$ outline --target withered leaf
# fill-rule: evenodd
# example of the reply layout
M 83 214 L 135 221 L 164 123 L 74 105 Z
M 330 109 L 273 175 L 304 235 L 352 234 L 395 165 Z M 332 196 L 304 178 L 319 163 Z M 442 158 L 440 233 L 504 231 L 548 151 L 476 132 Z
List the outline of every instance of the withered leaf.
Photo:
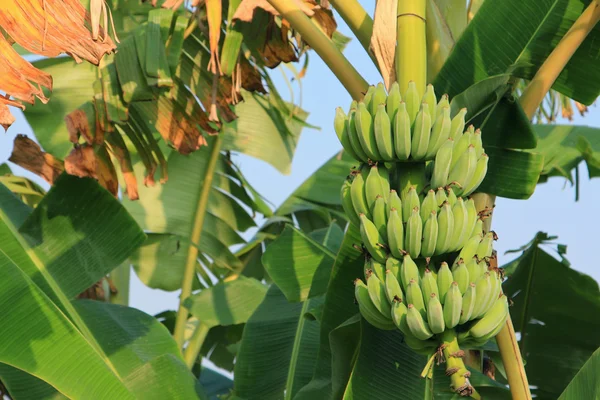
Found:
M 47 182 L 52 184 L 64 170 L 63 162 L 50 154 L 43 152 L 38 144 L 24 135 L 16 135 L 14 142 L 14 147 L 9 160 L 14 163 L 41 177 Z
M 373 53 L 377 61 L 379 69 L 383 77 L 386 88 L 389 89 L 391 84 L 396 81 L 396 76 L 394 67 L 397 30 L 397 8 L 398 0 L 377 0 L 376 8 L 374 18 L 373 34 L 371 38 L 370 49 Z
M 237 9 L 233 17 L 233 20 L 238 20 L 246 22 L 251 22 L 256 8 L 260 8 L 274 15 L 279 15 L 276 9 L 271 6 L 268 0 L 242 0 L 242 2 Z M 314 6 L 302 0 L 289 0 L 297 4 L 300 9 L 308 16 L 313 16 L 314 12 L 313 10 Z

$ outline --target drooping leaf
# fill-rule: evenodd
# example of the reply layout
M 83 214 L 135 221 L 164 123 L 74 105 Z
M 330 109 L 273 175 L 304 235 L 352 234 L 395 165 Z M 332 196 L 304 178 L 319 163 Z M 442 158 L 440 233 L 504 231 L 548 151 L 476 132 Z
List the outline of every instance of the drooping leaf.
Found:
M 593 399 L 600 397 L 600 380 L 598 377 L 598 370 L 600 370 L 600 349 L 597 349 L 592 355 L 588 361 L 584 365 L 567 387 L 564 392 L 560 395 L 559 400 Z

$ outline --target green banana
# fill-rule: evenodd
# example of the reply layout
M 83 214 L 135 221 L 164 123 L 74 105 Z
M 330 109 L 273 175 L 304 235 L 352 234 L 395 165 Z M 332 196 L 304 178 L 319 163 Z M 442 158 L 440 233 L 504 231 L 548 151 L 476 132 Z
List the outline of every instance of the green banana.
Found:
M 453 251 L 458 250 L 465 242 L 467 233 L 466 228 L 468 221 L 467 209 L 462 198 L 457 198 L 456 202 L 452 208 L 452 212 L 454 219 L 452 238 L 450 246 L 450 250 Z
M 405 102 L 400 102 L 397 112 L 393 120 L 393 139 L 395 154 L 399 161 L 404 161 L 409 159 L 411 152 L 411 121 Z
M 416 264 L 412 259 L 408 253 L 405 253 L 403 257 L 402 263 L 400 271 L 400 279 L 402 286 L 403 291 L 406 293 L 408 289 L 408 286 L 411 280 L 420 281 L 420 276 L 418 268 Z
M 444 311 L 436 293 L 432 293 L 429 298 L 427 310 L 427 318 L 429 327 L 432 333 L 437 334 L 442 333 L 445 328 L 445 318 Z
M 480 260 L 482 259 L 491 257 L 493 252 L 493 248 L 494 232 L 488 232 L 483 238 L 480 243 L 478 247 L 476 252 L 477 256 Z
M 389 270 L 386 271 L 385 286 L 385 290 L 387 298 L 392 305 L 394 300 L 394 299 L 398 299 L 403 302 L 404 297 L 403 293 L 400 287 L 400 285 L 395 275 Z
M 386 315 L 391 317 L 391 303 L 387 300 L 386 287 L 376 275 L 372 274 L 367 277 L 367 286 L 370 298 L 373 303 L 377 309 L 381 314 Z
M 446 299 L 443 310 L 444 320 L 447 329 L 451 329 L 458 325 L 460 320 L 462 310 L 463 298 L 459 289 L 457 282 L 452 282 L 452 283 L 446 295 Z
M 427 152 L 427 150 L 431 134 L 431 117 L 429 113 L 427 103 L 422 103 L 421 108 L 416 117 L 414 124 L 412 133 L 413 133 L 411 141 L 411 152 L 413 160 L 423 160 Z
M 476 258 L 472 258 L 467 262 L 465 262 L 467 269 L 469 273 L 469 279 L 470 283 L 472 283 L 476 282 L 483 273 L 484 272 L 481 268 Z
M 433 336 L 433 334 L 430 329 L 426 322 L 425 322 L 421 313 L 417 310 L 413 304 L 409 304 L 407 312 L 407 323 L 411 333 L 419 340 L 426 340 Z
M 484 151 L 482 141 L 481 131 L 480 129 L 476 129 L 471 139 L 470 143 L 475 147 L 477 159 L 482 155 Z
M 350 142 L 348 128 L 348 117 L 340 106 L 336 110 L 336 114 L 334 120 L 334 129 L 345 151 L 353 158 L 360 161 L 362 160 L 359 157 L 355 152 Z
M 464 129 L 465 125 L 465 117 L 467 112 L 467 108 L 462 108 L 453 118 L 451 124 L 450 133 L 449 137 L 455 139 L 463 134 Z
M 478 217 L 476 221 L 475 225 L 471 234 L 471 236 L 479 235 L 482 237 L 484 236 L 483 225 L 483 221 L 482 219 Z
M 466 182 L 465 186 L 463 190 L 463 195 L 467 196 L 474 192 L 479 186 L 484 179 L 487 172 L 489 157 L 487 154 L 483 153 L 478 159 L 472 176 L 470 180 Z
M 365 262 L 365 280 L 367 280 L 367 275 L 369 275 L 370 274 L 366 271 L 372 271 L 369 273 L 372 273 L 376 275 L 381 281 L 385 281 L 385 276 L 386 266 L 383 264 L 377 261 L 372 258 L 369 259 L 369 260 Z
M 388 173 L 384 166 L 380 167 L 376 165 L 372 165 L 365 180 L 365 191 L 367 206 L 372 210 L 377 196 L 380 196 L 386 199 L 390 192 Z
M 420 211 L 420 215 L 423 222 L 427 221 L 432 211 L 438 211 L 438 206 L 434 190 L 429 190 L 426 195 L 421 204 Z
M 415 81 L 409 81 L 407 91 L 404 97 L 405 98 L 406 108 L 410 119 L 410 123 L 411 127 L 415 121 L 417 114 L 419 111 L 421 96 L 420 97 Z
M 366 92 L 362 101 L 366 105 L 368 109 L 370 109 L 372 101 L 373 96 L 375 92 L 376 88 L 374 85 L 371 85 Z
M 446 262 L 442 262 L 438 271 L 437 280 L 437 284 L 439 292 L 440 301 L 445 305 L 445 299 L 448 291 L 454 280 L 452 273 L 447 263 Z
M 439 297 L 439 291 L 436 279 L 427 267 L 424 272 L 423 276 L 421 280 L 421 289 L 423 297 L 425 304 L 427 304 L 432 293 Z
M 406 251 L 414 258 L 420 257 L 422 242 L 423 224 L 419 214 L 419 210 L 416 206 L 412 211 L 412 212 L 407 222 L 406 227 L 405 243 Z
M 418 282 L 414 279 L 411 279 L 405 292 L 406 297 L 406 301 L 410 304 L 414 305 L 415 308 L 421 313 L 423 317 L 426 317 L 426 309 L 424 301 L 422 292 Z
M 453 277 L 458 286 L 459 289 L 462 294 L 466 293 L 467 288 L 470 282 L 468 270 L 463 260 L 461 258 L 457 264 L 452 271 Z
M 454 141 L 451 139 L 447 139 L 439 149 L 435 156 L 435 160 L 433 164 L 433 170 L 431 180 L 431 188 L 440 188 L 445 186 L 448 182 L 452 157 L 453 153 Z
M 429 217 L 425 222 L 423 229 L 423 237 L 421 245 L 421 255 L 424 257 L 432 257 L 435 253 L 436 244 L 438 233 L 439 227 L 438 229 L 437 212 L 432 210 Z
M 431 136 L 426 156 L 425 155 L 426 159 L 433 159 L 437 153 L 444 143 L 448 141 L 449 137 L 451 124 L 450 109 L 449 107 L 444 107 L 439 114 L 433 125 L 432 130 Z
M 437 105 L 437 111 L 435 115 L 435 119 L 436 118 L 442 114 L 444 108 L 450 108 L 449 96 L 447 94 L 443 94 L 440 99 Z
M 392 303 L 392 320 L 397 328 L 405 335 L 410 335 L 412 338 L 412 334 L 408 325 L 407 320 L 407 314 L 408 310 L 404 302 L 400 299 L 395 299 Z
M 489 271 L 490 287 L 490 292 L 487 298 L 487 302 L 483 305 L 478 316 L 476 317 L 480 318 L 484 316 L 493 305 L 496 300 L 497 300 L 500 293 L 501 287 L 500 289 L 501 284 L 496 272 L 492 270 L 493 271 Z
M 400 274 L 401 264 L 400 260 L 397 259 L 393 257 L 388 257 L 388 258 L 385 265 L 386 270 L 388 270 L 395 276 L 397 280 L 400 280 Z
M 462 298 L 461 316 L 460 317 L 459 324 L 463 324 L 470 320 L 472 316 L 474 309 L 477 295 L 476 286 L 474 283 L 470 283 L 467 289 Z
M 442 205 L 448 200 L 445 189 L 442 187 L 438 187 L 436 193 L 436 202 L 438 206 L 438 213 L 440 209 L 441 210 Z
M 383 240 L 383 244 L 388 242 L 387 229 L 387 223 L 386 206 L 385 201 L 381 195 L 377 195 L 372 211 L 373 218 L 373 222 Z
M 454 139 L 453 157 L 451 164 L 451 171 L 457 163 L 460 158 L 467 150 L 470 145 L 470 141 L 471 133 L 468 131 L 459 136 Z
M 446 191 L 448 199 L 449 204 L 453 207 L 456 203 L 457 199 L 457 197 L 455 193 L 451 188 L 447 188 Z
M 474 230 L 478 216 L 478 213 L 476 209 L 475 203 L 473 199 L 468 199 L 465 204 L 467 211 L 467 216 L 468 216 L 467 220 L 466 233 L 465 238 L 469 238 L 478 234 L 473 232 Z
M 489 302 L 490 298 L 493 294 L 493 290 L 491 277 L 489 272 L 485 272 L 475 283 L 477 296 L 476 301 L 473 312 L 472 311 L 471 319 L 477 318 L 483 315 L 483 311 Z
M 410 217 L 411 217 L 412 213 L 415 208 L 420 209 L 420 201 L 415 187 L 411 186 L 405 196 L 402 200 L 402 212 L 403 222 L 407 223 Z
M 391 189 L 393 190 L 390 190 L 389 196 L 387 204 L 387 208 L 388 216 L 390 215 L 390 212 L 392 208 L 396 208 L 397 212 L 401 219 L 402 217 L 402 202 L 396 191 L 397 190 Z
M 404 246 L 404 229 L 403 222 L 396 208 L 392 208 L 390 212 L 388 221 L 387 226 L 387 234 L 388 244 L 391 254 L 395 257 L 399 258 L 403 256 Z
M 347 180 L 345 180 L 341 188 L 341 195 L 342 205 L 346 215 L 351 223 L 358 227 L 360 226 L 360 220 L 356 211 L 353 205 L 351 194 L 351 183 Z
M 436 247 L 435 254 L 442 254 L 447 252 L 451 249 L 452 239 L 454 231 L 454 219 L 453 212 L 448 201 L 445 201 L 442 205 L 441 209 L 438 215 L 438 236 L 436 242 Z
M 426 91 L 423 97 L 422 102 L 428 104 L 428 111 L 430 114 L 431 120 L 434 121 L 436 120 L 437 112 L 437 101 L 433 85 L 427 84 Z
M 384 84 L 380 82 L 377 85 L 373 93 L 369 108 L 370 114 L 374 116 L 379 106 L 382 105 L 385 107 L 387 99 L 387 95 Z
M 358 108 L 355 115 L 356 127 L 360 143 L 364 151 L 372 161 L 378 161 L 382 159 L 380 154 L 377 148 L 375 134 L 373 124 L 373 119 L 364 102 L 358 103 Z
M 346 128 L 348 133 L 348 139 L 352 148 L 360 161 L 366 162 L 369 158 L 363 149 L 360 141 L 359 136 L 356 125 L 356 109 L 351 109 L 348 115 Z
M 460 258 L 467 264 L 473 259 L 477 252 L 478 247 L 482 238 L 478 234 L 468 239 L 456 259 L 455 265 Z
M 469 335 L 476 339 L 484 337 L 496 328 L 500 324 L 505 322 L 509 314 L 507 296 L 502 296 L 501 298 L 497 299 L 485 316 L 475 323 L 469 330 Z M 410 320 L 409 323 L 410 328 Z
M 374 119 L 374 132 L 378 151 L 381 155 L 382 159 L 389 162 L 395 158 L 390 119 L 385 109 L 385 104 L 380 104 L 377 109 Z
M 360 230 L 361 237 L 363 241 L 366 248 L 371 256 L 377 261 L 382 263 L 386 263 L 386 252 L 382 246 L 383 244 L 383 239 L 379 233 L 378 229 L 376 227 L 363 213 L 359 215 L 361 221 Z
M 394 82 L 391 86 L 389 92 L 386 103 L 386 110 L 389 117 L 391 121 L 394 121 L 395 116 L 400 104 L 402 100 L 398 83 Z
M 449 182 L 457 184 L 460 188 L 459 193 L 461 193 L 475 172 L 477 161 L 474 147 L 470 144 L 466 152 L 464 152 L 455 165 L 451 168 L 450 173 L 448 178 Z
M 395 329 L 395 324 L 390 320 L 392 316 L 384 316 L 379 312 L 371 300 L 367 287 L 362 280 L 358 279 L 355 282 L 355 297 L 359 305 L 359 309 L 361 314 L 369 323 L 377 328 L 387 330 Z
M 365 180 L 366 170 L 362 169 L 361 171 L 355 174 L 352 182 L 350 191 L 352 203 L 355 210 L 358 215 L 362 213 L 366 215 L 370 219 L 372 216 L 370 211 L 371 207 L 368 205 L 365 194 Z

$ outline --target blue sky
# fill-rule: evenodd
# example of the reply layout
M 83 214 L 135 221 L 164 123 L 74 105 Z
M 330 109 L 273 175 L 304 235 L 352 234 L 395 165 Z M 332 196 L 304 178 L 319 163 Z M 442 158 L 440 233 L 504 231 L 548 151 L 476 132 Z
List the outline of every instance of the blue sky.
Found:
M 510 260 L 514 255 L 503 256 L 506 250 L 517 248 L 530 241 L 538 230 L 559 236 L 558 242 L 568 245 L 567 256 L 574 268 L 590 275 L 600 282 L 600 270 L 590 252 L 599 244 L 597 226 L 600 220 L 595 213 L 600 195 L 600 180 L 589 181 L 584 167 L 581 172 L 580 202 L 574 202 L 574 189 L 561 178 L 554 178 L 548 183 L 539 186 L 532 197 L 525 201 L 498 199 L 494 217 L 493 229 L 499 234 L 499 240 L 496 244 L 501 264 Z M 310 113 L 309 123 L 322 127 L 320 131 L 307 129 L 302 133 L 293 162 L 291 175 L 285 176 L 266 163 L 243 155 L 236 156 L 236 161 L 252 185 L 276 206 L 280 205 L 301 183 L 341 148 L 333 129 L 334 108 L 338 106 L 347 107 L 351 98 L 335 77 L 315 54 L 311 52 L 308 73 L 302 81 L 302 107 Z M 131 305 L 151 314 L 177 307 L 177 293 L 167 293 L 146 288 L 134 278 L 131 293 Z M 347 47 L 345 54 L 369 83 L 379 83 L 380 77 L 372 63 L 358 42 L 354 39 Z M 5 161 L 11 149 L 14 136 L 18 133 L 33 134 L 23 118 L 19 118 L 6 134 L 0 132 L 0 163 Z M 590 113 L 583 119 L 577 118 L 573 123 L 600 127 L 600 109 L 592 105 Z M 271 73 L 285 97 L 289 92 L 282 78 L 282 71 L 276 69 Z M 338 17 L 339 30 L 350 37 L 349 30 Z M 360 1 L 369 10 L 373 9 L 374 1 Z M 298 99 L 298 85 L 294 84 L 295 98 Z

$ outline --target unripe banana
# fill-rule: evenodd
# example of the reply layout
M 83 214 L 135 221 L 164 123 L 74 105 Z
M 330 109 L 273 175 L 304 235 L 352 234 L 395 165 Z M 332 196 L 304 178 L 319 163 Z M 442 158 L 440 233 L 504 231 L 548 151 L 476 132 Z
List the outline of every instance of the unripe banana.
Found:
M 390 161 L 395 158 L 393 142 L 392 141 L 392 136 L 391 123 L 384 104 L 380 104 L 376 111 L 374 119 L 374 131 L 376 140 L 377 148 L 383 160 Z
M 474 192 L 477 189 L 484 179 L 487 172 L 489 158 L 487 154 L 483 153 L 479 158 L 476 164 L 474 172 L 471 178 L 465 185 L 463 191 L 463 195 L 467 196 Z
M 402 200 L 402 212 L 403 222 L 408 222 L 409 219 L 414 209 L 417 208 L 417 212 L 420 208 L 420 201 L 415 187 L 411 186 L 405 196 Z
M 412 337 L 412 334 L 408 325 L 407 320 L 407 314 L 408 310 L 403 300 L 399 299 L 395 299 L 392 303 L 392 319 L 395 325 L 404 335 L 408 335 Z
M 379 167 L 376 165 L 372 165 L 370 169 L 365 181 L 365 191 L 367 206 L 372 210 L 374 206 L 377 196 L 381 196 L 385 199 L 389 194 L 390 190 L 389 185 L 389 178 L 387 178 L 387 170 L 383 167 Z
M 394 121 L 395 116 L 400 104 L 402 100 L 398 83 L 394 82 L 391 86 L 387 99 L 386 104 L 386 110 L 389 117 L 391 121 Z
M 400 102 L 397 112 L 393 120 L 393 139 L 395 154 L 399 161 L 404 161 L 409 159 L 411 152 L 411 120 L 405 104 L 404 102 Z
M 384 316 L 379 312 L 371 300 L 367 287 L 362 280 L 358 279 L 355 282 L 355 297 L 359 305 L 359 309 L 361 314 L 369 323 L 377 328 L 387 330 L 395 329 L 395 325 L 391 320 L 391 316 Z
M 461 293 L 462 294 L 466 293 L 467 288 L 470 282 L 468 270 L 462 258 L 452 270 L 453 277 L 455 281 L 458 285 L 458 287 Z
M 477 297 L 475 302 L 475 306 L 470 319 L 474 319 L 483 315 L 483 311 L 489 302 L 492 295 L 493 297 L 493 290 L 491 278 L 488 271 L 481 276 L 475 284 L 476 288 Z
M 404 301 L 404 296 L 399 283 L 395 275 L 389 270 L 386 271 L 385 286 L 385 290 L 388 301 L 392 304 L 395 298 L 399 299 L 400 301 Z
M 501 298 L 497 299 L 485 316 L 475 323 L 469 330 L 469 334 L 476 339 L 484 337 L 496 328 L 501 323 L 505 322 L 509 313 L 508 308 L 508 304 L 506 296 L 502 296 Z M 409 328 L 410 326 L 410 320 L 409 322 Z
M 432 293 L 429 298 L 427 310 L 427 318 L 429 327 L 432 333 L 437 334 L 444 332 L 445 327 L 445 320 L 444 311 L 440 302 L 436 294 Z
M 367 109 L 370 109 L 372 101 L 373 96 L 375 92 L 376 88 L 374 85 L 370 85 L 362 101 L 367 107 Z
M 424 272 L 423 276 L 421 280 L 421 290 L 423 295 L 424 303 L 428 304 L 431 294 L 436 294 L 434 295 L 439 296 L 439 292 L 436 279 L 431 271 L 427 267 Z
M 483 238 L 480 243 L 478 247 L 476 252 L 477 256 L 480 260 L 482 259 L 491 257 L 493 252 L 493 248 L 494 232 L 488 232 Z
M 345 113 L 340 106 L 336 110 L 336 114 L 334 120 L 334 129 L 345 151 L 352 157 L 357 160 L 361 161 L 360 157 L 355 153 L 350 142 L 348 128 L 348 119 Z
M 360 220 L 356 211 L 353 205 L 351 194 L 351 183 L 347 180 L 345 180 L 341 188 L 341 195 L 342 205 L 346 215 L 351 223 L 358 227 L 360 226 Z
M 469 145 L 467 149 L 451 169 L 448 179 L 450 183 L 456 183 L 459 187 L 458 194 L 462 193 L 467 183 L 471 179 L 475 172 L 477 161 L 475 150 L 473 145 Z
M 454 218 L 454 229 L 452 235 L 452 240 L 450 246 L 450 250 L 455 251 L 462 247 L 467 238 L 466 237 L 467 234 L 466 229 L 468 221 L 467 209 L 462 198 L 458 198 L 455 204 L 452 209 L 452 213 Z
M 440 211 L 443 204 L 448 200 L 445 189 L 439 186 L 436 192 L 436 202 L 438 206 L 438 212 Z
M 351 185 L 351 189 L 350 192 L 353 206 L 357 214 L 360 215 L 361 213 L 365 214 L 368 218 L 372 217 L 369 206 L 366 199 L 365 190 L 365 180 L 366 172 L 364 169 L 355 175 Z
M 451 168 L 452 170 L 460 158 L 467 150 L 470 145 L 470 139 L 472 134 L 468 130 L 454 139 L 455 142 L 453 152 L 453 158 L 451 164 Z
M 490 291 L 487 302 L 483 305 L 479 314 L 477 317 L 480 318 L 484 316 L 493 305 L 498 298 L 501 288 L 500 289 L 501 284 L 497 274 L 495 271 L 489 271 L 490 278 Z
M 415 280 L 416 282 L 420 282 L 420 277 L 418 268 L 416 264 L 412 259 L 408 253 L 404 254 L 400 271 L 400 280 L 404 293 L 406 293 L 408 289 L 409 284 L 411 280 Z
M 422 316 L 426 318 L 426 309 L 421 288 L 420 288 L 419 284 L 416 280 L 412 279 L 409 283 L 407 289 L 405 293 L 406 296 L 406 300 L 409 304 L 413 304 L 416 309 L 420 312 Z
M 364 102 L 358 103 L 358 108 L 355 115 L 356 125 L 359 140 L 364 151 L 372 161 L 378 161 L 382 159 L 377 147 L 373 124 L 373 119 Z
M 506 320 L 500 320 L 501 322 L 487 334 L 480 338 L 475 339 L 475 338 L 471 336 L 469 331 L 466 332 L 468 338 L 468 342 L 472 343 L 476 346 L 481 346 L 485 345 L 488 341 L 497 336 L 500 331 L 505 327 Z M 459 339 L 460 341 L 460 336 Z
M 391 208 L 390 214 L 387 225 L 387 234 L 388 244 L 391 254 L 395 257 L 399 258 L 403 256 L 404 246 L 404 229 L 403 222 L 399 216 L 396 208 Z
M 433 159 L 436 154 L 443 144 L 448 140 L 449 136 L 451 123 L 450 112 L 450 107 L 444 107 L 440 112 L 435 121 L 433 125 L 432 130 L 431 136 L 426 156 L 426 159 Z
M 388 217 L 392 208 L 396 209 L 399 216 L 402 217 L 402 204 L 401 200 L 396 191 L 397 190 L 391 189 L 389 195 L 387 205 L 387 207 Z
M 448 201 L 452 208 L 456 204 L 457 198 L 456 194 L 455 193 L 452 189 L 448 188 L 447 187 L 446 192 L 448 199 Z
M 356 125 L 356 109 L 351 109 L 348 115 L 346 128 L 348 133 L 348 140 L 354 152 L 357 156 L 360 161 L 366 162 L 369 158 L 363 149 L 360 141 L 359 136 Z
M 476 129 L 470 139 L 471 139 L 470 143 L 474 146 L 476 151 L 477 159 L 482 155 L 484 151 L 482 141 L 481 131 L 480 129 Z
M 435 253 L 436 243 L 438 234 L 438 230 L 437 212 L 432 210 L 428 219 L 427 219 L 423 228 L 423 238 L 421 246 L 421 255 L 424 257 L 432 257 Z
M 428 149 L 431 132 L 431 117 L 429 113 L 427 103 L 422 103 L 421 108 L 416 118 L 413 128 L 413 133 L 411 141 L 411 153 L 414 160 L 420 160 L 424 159 Z
M 371 274 L 375 274 L 382 282 L 385 278 L 385 273 L 386 269 L 385 265 L 374 260 L 373 258 L 369 257 L 365 262 L 364 266 L 364 270 L 365 282 Z
M 351 103 L 348 113 L 348 116 L 352 111 L 356 111 L 356 110 L 358 107 L 358 102 L 355 100 L 354 99 Z
M 443 94 L 439 101 L 437 105 L 437 111 L 435 115 L 435 119 L 436 118 L 442 114 L 442 109 L 446 108 L 450 109 L 450 105 L 449 98 L 447 94 Z
M 448 201 L 444 202 L 438 215 L 438 236 L 436 242 L 436 247 L 435 254 L 442 254 L 450 251 L 451 247 L 454 230 L 454 219 L 453 212 Z
M 429 217 L 432 211 L 438 211 L 438 206 L 434 190 L 429 190 L 427 194 L 421 203 L 420 212 L 421 219 L 425 222 Z
M 455 264 L 461 259 L 467 264 L 472 260 L 473 260 L 475 255 L 477 254 L 477 250 L 482 238 L 481 236 L 477 235 L 468 239 L 464 245 L 456 259 Z
M 478 213 L 476 209 L 475 203 L 473 199 L 468 199 L 465 203 L 468 218 L 467 219 L 466 233 L 465 238 L 469 238 L 478 234 L 473 232 L 474 230 L 478 216 Z
M 360 230 L 361 237 L 363 241 L 366 248 L 371 256 L 377 261 L 381 263 L 386 263 L 386 253 L 383 247 L 383 239 L 379 233 L 376 227 L 363 213 L 359 215 L 361 221 Z
M 410 120 L 410 125 L 414 124 L 418 111 L 419 113 L 420 103 L 421 97 L 419 93 L 415 81 L 409 81 L 407 91 L 404 97 L 405 99 L 406 107 Z
M 454 280 L 452 273 L 447 263 L 446 262 L 442 262 L 438 271 L 437 278 L 437 283 L 439 294 L 440 301 L 445 305 L 445 299 L 448 291 L 451 285 Z
M 367 286 L 370 298 L 373 303 L 377 309 L 382 315 L 388 315 L 391 319 L 391 303 L 388 301 L 386 293 L 386 288 L 382 281 L 373 274 L 367 277 Z
M 369 108 L 368 108 L 371 115 L 375 115 L 377 110 L 380 105 L 386 105 L 387 95 L 384 84 L 380 82 L 376 87 L 371 100 Z
M 462 309 L 463 298 L 458 286 L 457 282 L 453 282 L 450 287 L 446 295 L 446 299 L 444 305 L 443 311 L 446 328 L 451 329 L 458 325 L 460 320 Z
M 425 94 L 424 94 L 422 102 L 426 103 L 428 106 L 428 111 L 430 115 L 432 121 L 436 121 L 437 111 L 437 101 L 433 85 L 427 85 Z
M 412 211 L 412 212 L 407 222 L 406 229 L 405 243 L 406 251 L 412 256 L 410 257 L 416 258 L 420 256 L 422 242 L 423 224 L 419 214 L 419 210 L 416 206 Z
M 438 150 L 435 156 L 435 160 L 433 164 L 433 170 L 431 180 L 431 184 L 432 188 L 439 188 L 445 186 L 448 182 L 453 152 L 454 142 L 452 139 L 448 139 Z
M 476 258 L 472 258 L 467 262 L 465 262 L 467 269 L 469 273 L 469 279 L 470 283 L 475 283 L 483 273 L 484 272 L 481 268 Z
M 471 234 L 471 236 L 479 235 L 482 237 L 484 236 L 483 227 L 483 221 L 481 218 L 477 218 L 475 225 Z
M 427 324 L 423 318 L 422 314 L 417 310 L 413 304 L 409 304 L 407 312 L 407 323 L 411 333 L 419 340 L 426 340 L 433 336 L 433 334 Z
M 372 211 L 373 218 L 373 222 L 382 238 L 384 243 L 388 243 L 387 228 L 387 223 L 386 206 L 385 201 L 382 196 L 378 195 L 376 198 Z
M 467 289 L 462 298 L 461 316 L 460 317 L 459 324 L 463 324 L 470 320 L 472 316 L 474 309 L 477 295 L 476 286 L 474 283 L 470 283 Z
M 464 129 L 465 125 L 465 117 L 467 112 L 467 108 L 463 108 L 456 114 L 452 120 L 451 124 L 450 133 L 449 137 L 455 139 L 463 134 Z
M 388 270 L 395 276 L 398 281 L 400 280 L 400 274 L 401 264 L 400 260 L 397 259 L 393 257 L 388 257 L 388 258 L 385 265 L 386 270 Z

